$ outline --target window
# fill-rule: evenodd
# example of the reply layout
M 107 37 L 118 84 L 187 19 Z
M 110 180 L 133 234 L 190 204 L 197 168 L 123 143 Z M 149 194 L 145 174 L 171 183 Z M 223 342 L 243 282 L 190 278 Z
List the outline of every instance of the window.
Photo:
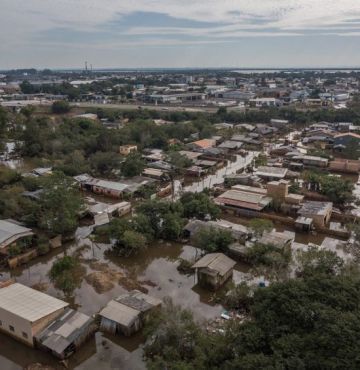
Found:
M 24 332 L 22 332 L 22 334 L 23 338 L 28 339 L 28 334 Z
M 9 327 L 10 331 L 14 332 L 15 330 L 13 326 L 9 325 Z

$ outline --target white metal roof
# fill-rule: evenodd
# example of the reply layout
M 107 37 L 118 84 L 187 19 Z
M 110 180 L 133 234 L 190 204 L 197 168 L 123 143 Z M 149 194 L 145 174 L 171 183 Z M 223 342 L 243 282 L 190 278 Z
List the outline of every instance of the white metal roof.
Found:
M 18 283 L 15 283 L 0 289 L 0 308 L 9 312 L 30 322 L 34 322 L 56 311 L 68 306 L 68 303 L 65 302 L 43 293 Z
M 112 299 L 103 310 L 98 314 L 101 316 L 120 324 L 126 326 L 130 326 L 136 319 L 140 313 L 140 311 L 134 309 L 118 302 Z

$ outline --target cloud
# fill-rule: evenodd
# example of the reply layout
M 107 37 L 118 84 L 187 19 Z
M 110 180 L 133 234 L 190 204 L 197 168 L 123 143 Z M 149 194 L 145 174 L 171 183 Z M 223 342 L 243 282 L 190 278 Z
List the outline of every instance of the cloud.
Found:
M 288 38 L 299 39 L 300 36 L 333 37 L 340 36 L 352 38 L 360 36 L 360 0 L 25 0 L 1 0 L 0 15 L 0 53 L 21 53 L 17 50 L 49 51 L 60 48 L 72 50 L 76 47 L 93 49 L 128 48 L 141 46 L 154 47 L 164 46 L 207 45 L 223 43 L 234 43 L 245 38 L 251 39 Z

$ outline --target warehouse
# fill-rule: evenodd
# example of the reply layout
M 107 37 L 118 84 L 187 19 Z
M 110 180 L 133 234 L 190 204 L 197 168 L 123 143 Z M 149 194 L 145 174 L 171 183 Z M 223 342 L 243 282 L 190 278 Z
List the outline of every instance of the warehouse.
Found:
M 52 297 L 48 295 L 18 283 L 10 282 L 7 284 L 0 285 L 0 330 L 20 341 L 30 346 L 34 346 L 34 337 L 39 333 L 50 323 L 59 316 L 64 313 L 66 307 L 68 307 L 68 303 Z

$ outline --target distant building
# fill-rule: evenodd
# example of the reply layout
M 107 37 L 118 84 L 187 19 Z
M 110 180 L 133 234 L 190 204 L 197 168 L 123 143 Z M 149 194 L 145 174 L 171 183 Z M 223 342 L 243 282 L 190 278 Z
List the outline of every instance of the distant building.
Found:
M 221 253 L 211 253 L 206 255 L 196 262 L 192 267 L 196 271 L 198 282 L 201 286 L 208 287 L 215 290 L 221 287 L 228 280 L 232 277 L 233 273 L 233 269 L 236 264 L 237 263 L 225 255 Z
M 123 145 L 119 147 L 119 153 L 122 155 L 127 156 L 132 153 L 137 152 L 137 145 Z
M 284 179 L 288 171 L 288 169 L 287 168 L 283 168 L 267 166 L 259 166 L 256 170 L 254 174 L 259 177 L 266 180 L 270 181 L 275 180 L 279 180 Z
M 0 288 L 0 330 L 20 341 L 30 346 L 34 346 L 34 337 L 47 327 L 50 323 L 64 313 L 68 303 L 52 297 L 48 295 L 18 283 L 11 283 Z
M 335 149 L 340 147 L 345 148 L 350 144 L 354 144 L 353 143 L 359 147 L 360 149 L 360 135 L 355 133 L 341 133 L 343 134 L 339 134 L 334 137 L 334 147 Z

